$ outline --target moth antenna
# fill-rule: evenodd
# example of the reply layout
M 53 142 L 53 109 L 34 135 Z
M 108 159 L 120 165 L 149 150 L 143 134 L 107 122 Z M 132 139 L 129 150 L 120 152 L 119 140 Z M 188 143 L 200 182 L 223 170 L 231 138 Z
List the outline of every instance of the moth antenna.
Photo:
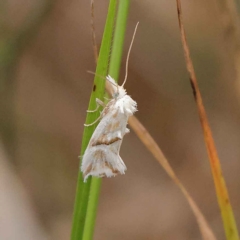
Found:
M 107 79 L 109 78 L 107 78 L 95 73 L 96 72 L 90 71 L 86 71 L 89 73 L 97 76 L 104 80 L 106 80 L 110 83 L 118 88 L 118 85 L 114 83 L 109 80 Z
M 106 79 L 108 82 L 116 87 L 117 87 L 117 90 L 119 86 L 118 85 L 118 84 L 111 82 L 107 77 Z
M 128 75 L 128 68 L 129 58 L 132 47 L 135 37 L 136 33 L 139 23 L 138 21 L 135 27 L 132 39 L 130 45 L 127 56 L 126 63 L 125 78 L 123 84 L 121 86 L 123 87 L 126 82 Z

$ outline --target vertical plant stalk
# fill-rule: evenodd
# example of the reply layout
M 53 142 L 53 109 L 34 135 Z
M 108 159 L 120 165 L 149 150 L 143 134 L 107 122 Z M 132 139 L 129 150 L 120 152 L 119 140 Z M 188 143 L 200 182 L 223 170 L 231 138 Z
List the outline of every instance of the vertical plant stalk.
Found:
M 82 239 L 85 240 L 92 240 L 94 232 L 95 223 L 97 211 L 98 202 L 99 198 L 100 191 L 102 179 L 100 178 L 92 177 L 89 194 L 88 198 L 88 202 L 86 216 L 84 227 L 83 235 Z
M 123 52 L 124 39 L 126 30 L 127 19 L 129 10 L 130 1 L 128 0 L 122 0 L 120 1 L 119 2 L 118 13 L 117 17 L 113 43 L 109 69 L 109 75 L 115 79 L 117 83 L 118 81 L 119 73 L 120 69 L 122 56 Z
M 109 74 L 117 80 L 118 73 L 120 68 L 121 59 L 122 55 L 124 38 L 125 34 L 127 18 L 129 5 L 129 0 L 121 0 L 119 3 L 115 29 L 114 36 L 112 51 L 111 56 L 109 70 Z M 97 208 L 98 200 L 100 191 L 101 179 L 92 177 L 92 180 L 90 189 L 89 198 L 85 223 L 84 228 L 83 236 L 83 240 L 91 240 L 93 237 L 95 223 Z M 104 76 L 107 74 L 103 75 Z
M 199 114 L 200 120 L 203 130 L 205 142 L 208 154 L 215 186 L 218 202 L 220 208 L 226 236 L 228 240 L 239 240 L 239 236 L 234 216 L 230 202 L 226 185 L 223 177 L 220 163 L 215 145 L 210 127 L 208 121 L 206 112 L 203 103 L 200 91 L 198 85 L 192 61 L 190 55 L 189 47 L 188 47 L 182 16 L 181 4 L 180 0 L 176 0 L 177 6 L 179 25 L 184 52 L 186 63 L 187 69 L 190 76 L 190 81 L 193 91 L 194 96 L 197 106 Z
M 112 36 L 114 24 L 115 15 L 117 2 L 116 0 L 110 0 L 108 12 L 101 46 L 100 51 L 98 62 L 96 70 L 96 74 L 94 80 L 93 90 L 91 94 L 88 110 L 92 110 L 96 108 L 96 98 L 103 99 L 105 86 L 105 81 L 98 76 L 106 76 L 107 72 L 108 64 L 108 60 L 110 53 Z M 71 240 L 87 240 L 82 236 L 85 234 L 89 235 L 89 231 L 93 231 L 93 228 L 88 225 L 85 229 L 85 224 L 87 211 L 88 207 L 88 202 L 93 202 L 89 197 L 90 187 L 91 185 L 91 191 L 99 192 L 101 179 L 95 179 L 100 182 L 91 184 L 93 178 L 89 177 L 86 183 L 83 182 L 83 177 L 81 171 L 79 171 L 77 187 L 76 192 L 75 202 L 71 236 Z M 81 153 L 82 157 L 90 139 L 95 129 L 97 124 L 92 125 L 94 126 L 85 127 L 83 135 Z M 86 119 L 87 124 L 94 122 L 99 116 L 99 111 L 94 113 L 88 113 Z M 95 212 L 88 211 L 88 214 L 96 215 L 97 199 L 95 199 L 95 208 L 91 207 L 90 209 Z M 90 226 L 94 225 L 94 221 L 90 216 Z

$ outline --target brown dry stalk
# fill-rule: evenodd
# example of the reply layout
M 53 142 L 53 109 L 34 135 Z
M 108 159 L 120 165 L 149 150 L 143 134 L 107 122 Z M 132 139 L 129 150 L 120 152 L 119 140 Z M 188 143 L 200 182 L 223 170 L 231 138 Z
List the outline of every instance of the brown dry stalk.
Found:
M 190 55 L 189 47 L 188 47 L 183 21 L 181 5 L 181 0 L 176 0 L 177 4 L 178 17 L 182 43 L 186 62 L 187 69 L 190 76 L 190 81 L 193 91 L 194 96 L 199 114 L 200 120 L 204 134 L 204 138 L 208 154 L 215 185 L 219 206 L 221 210 L 223 222 L 224 222 L 224 226 L 227 239 L 239 239 L 236 225 L 234 217 L 229 199 L 228 192 L 226 186 L 225 181 L 223 177 L 220 163 L 215 145 L 212 134 L 207 117 L 207 115 L 203 103 L 200 91 L 198 85 L 192 61 Z
M 216 239 L 212 231 L 203 215 L 197 205 L 194 201 L 191 196 L 183 185 L 177 177 L 160 148 L 150 134 L 137 118 L 133 115 L 129 120 L 129 124 L 139 138 L 146 147 L 152 154 L 156 159 L 162 166 L 167 173 L 172 179 L 180 189 L 186 198 L 197 220 L 202 236 L 204 240 L 216 240 Z

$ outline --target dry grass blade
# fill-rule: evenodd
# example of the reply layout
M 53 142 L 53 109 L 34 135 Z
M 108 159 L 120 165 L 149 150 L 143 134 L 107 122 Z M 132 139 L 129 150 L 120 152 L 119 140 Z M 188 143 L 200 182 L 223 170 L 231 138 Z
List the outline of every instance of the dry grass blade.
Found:
M 155 141 L 151 136 L 149 133 L 136 117 L 132 116 L 129 120 L 129 124 L 131 127 L 135 132 L 139 138 L 156 159 L 162 166 L 167 173 L 177 185 L 180 189 L 186 198 L 196 218 L 202 235 L 204 240 L 216 240 L 216 239 L 213 233 L 203 215 L 194 201 L 190 195 L 177 177 L 174 172 L 161 150 Z
M 190 81 L 193 91 L 194 96 L 197 106 L 199 114 L 200 120 L 203 130 L 205 142 L 210 162 L 213 176 L 217 195 L 219 205 L 221 210 L 225 231 L 226 236 L 228 240 L 239 240 L 236 224 L 233 213 L 231 205 L 229 199 L 228 193 L 224 179 L 222 173 L 220 162 L 218 156 L 210 127 L 208 121 L 205 109 L 203 105 L 201 94 L 198 85 L 192 61 L 190 55 L 190 53 L 186 38 L 185 30 L 184 29 L 182 15 L 181 4 L 180 0 L 176 0 L 177 4 L 178 17 L 182 43 L 183 45 L 187 68 L 190 76 Z

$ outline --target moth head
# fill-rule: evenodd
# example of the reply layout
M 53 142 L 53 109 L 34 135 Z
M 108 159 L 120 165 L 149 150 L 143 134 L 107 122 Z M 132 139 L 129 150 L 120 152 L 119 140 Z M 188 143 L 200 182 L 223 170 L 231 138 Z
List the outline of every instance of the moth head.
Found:
M 111 93 L 113 98 L 116 99 L 120 98 L 126 95 L 126 91 L 123 87 L 118 85 L 113 78 L 109 75 L 105 78 L 108 79 L 106 80 L 110 82 L 112 86 L 112 90 Z
M 125 89 L 121 86 L 118 86 L 117 91 L 112 94 L 112 97 L 116 99 L 117 99 L 121 98 L 127 94 Z

